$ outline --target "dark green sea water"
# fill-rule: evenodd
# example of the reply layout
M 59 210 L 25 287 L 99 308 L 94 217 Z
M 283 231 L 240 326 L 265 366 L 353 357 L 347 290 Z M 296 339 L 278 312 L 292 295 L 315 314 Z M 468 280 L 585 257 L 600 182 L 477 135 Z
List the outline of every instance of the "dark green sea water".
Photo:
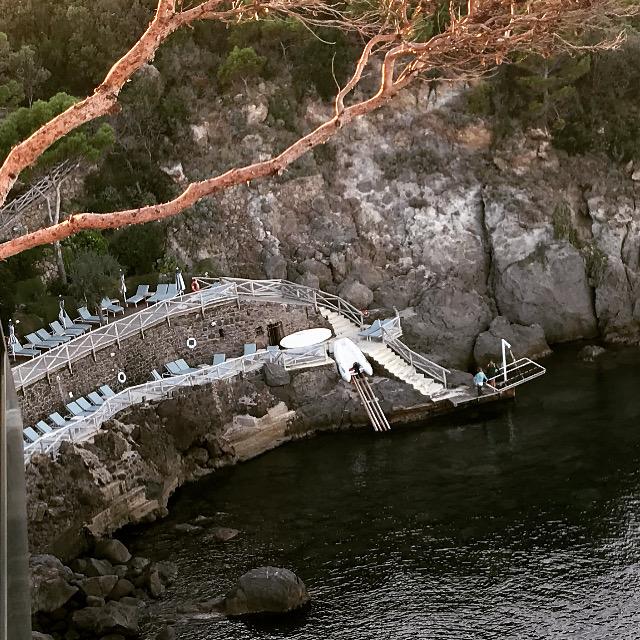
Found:
M 245 570 L 267 564 L 291 568 L 306 582 L 314 602 L 306 617 L 293 623 L 257 627 L 241 622 L 216 619 L 184 620 L 176 624 L 179 639 L 202 640 L 266 638 L 325 639 L 640 639 L 640 351 L 612 351 L 593 364 L 581 362 L 571 347 L 545 361 L 549 374 L 519 390 L 517 400 L 492 415 L 436 427 L 426 425 L 382 435 L 367 431 L 327 435 L 284 446 L 259 458 L 179 491 L 171 506 L 171 516 L 161 523 L 129 532 L 124 540 L 139 555 L 176 561 L 180 574 L 176 585 L 150 610 L 149 638 L 158 621 L 180 604 L 224 593 Z M 173 526 L 200 515 L 215 516 L 218 524 L 241 529 L 241 536 L 225 545 L 204 544 L 201 537 L 174 533 Z

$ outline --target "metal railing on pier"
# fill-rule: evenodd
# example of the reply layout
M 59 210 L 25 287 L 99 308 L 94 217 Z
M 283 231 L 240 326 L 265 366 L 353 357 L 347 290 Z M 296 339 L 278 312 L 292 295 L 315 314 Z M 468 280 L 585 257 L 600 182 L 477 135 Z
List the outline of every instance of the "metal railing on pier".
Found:
M 506 369 L 501 367 L 498 374 L 488 379 L 487 384 L 493 388 L 496 392 L 502 392 L 516 387 L 543 375 L 546 373 L 546 368 L 536 362 L 526 358 L 521 358 L 506 365 Z
M 305 367 L 320 366 L 332 362 L 327 353 L 326 345 L 321 344 L 290 351 L 276 351 L 262 350 L 252 354 L 231 359 L 216 365 L 204 366 L 193 372 L 152 381 L 128 388 L 106 399 L 104 403 L 88 416 L 72 419 L 68 425 L 43 436 L 34 443 L 27 445 L 24 450 L 25 461 L 28 462 L 33 454 L 38 453 L 55 455 L 64 441 L 81 442 L 91 438 L 100 428 L 102 424 L 124 410 L 145 402 L 163 399 L 169 397 L 178 389 L 203 385 L 231 378 L 239 374 L 257 370 L 267 363 L 279 363 L 287 369 L 297 369 Z

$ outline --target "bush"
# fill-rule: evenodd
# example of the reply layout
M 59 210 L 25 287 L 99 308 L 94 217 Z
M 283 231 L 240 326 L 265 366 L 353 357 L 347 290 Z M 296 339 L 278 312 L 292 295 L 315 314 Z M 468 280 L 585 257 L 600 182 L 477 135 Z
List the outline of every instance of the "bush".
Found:
M 267 60 L 266 57 L 259 56 L 252 47 L 239 48 L 238 45 L 234 47 L 220 67 L 217 74 L 218 79 L 223 86 L 228 86 L 232 85 L 239 80 L 245 80 L 256 77 L 261 75 Z
M 143 225 L 134 225 L 115 231 L 109 240 L 110 253 L 126 268 L 126 272 L 131 275 L 145 274 L 153 271 L 157 260 L 163 256 L 165 248 L 165 232 L 163 226 L 157 222 Z

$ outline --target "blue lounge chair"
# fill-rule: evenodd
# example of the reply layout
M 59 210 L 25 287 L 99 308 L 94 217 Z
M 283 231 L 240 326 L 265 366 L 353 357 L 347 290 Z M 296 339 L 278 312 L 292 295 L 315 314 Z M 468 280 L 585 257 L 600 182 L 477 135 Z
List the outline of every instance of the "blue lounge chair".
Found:
M 73 321 L 65 311 L 64 313 L 65 325 L 67 328 L 82 329 L 86 332 L 91 330 L 92 326 L 88 324 L 79 323 Z
M 13 345 L 9 352 L 13 354 L 13 356 L 18 357 L 28 357 L 33 358 L 41 355 L 41 351 L 33 346 L 23 346 L 18 343 Z
M 158 302 L 165 299 L 169 285 L 167 284 L 158 284 L 156 292 L 151 295 L 147 300 L 149 304 Z
M 279 351 L 280 349 L 281 348 L 277 345 L 269 345 L 266 347 L 267 351 Z
M 154 381 L 161 381 L 163 378 L 161 374 L 155 369 L 154 368 L 151 372 L 151 380 Z
M 53 424 L 55 428 L 59 428 L 64 427 L 68 425 L 68 423 L 58 412 L 54 412 L 48 416 L 49 419 Z
M 38 434 L 32 427 L 28 427 L 23 429 L 23 436 L 26 441 L 30 443 L 34 443 L 40 438 L 40 434 Z
M 101 406 L 105 402 L 104 398 L 94 391 L 87 394 L 88 399 L 95 405 L 97 406 Z
M 81 320 L 82 322 L 87 323 L 91 325 L 100 325 L 100 318 L 96 315 L 92 315 L 86 307 L 82 307 L 78 309 L 79 317 L 77 320 Z
M 167 292 L 164 299 L 169 299 L 174 297 L 178 295 L 178 291 L 177 286 L 176 284 L 169 284 L 167 290 Z
M 52 427 L 42 420 L 37 423 L 35 427 L 37 431 L 41 432 L 44 435 L 53 432 L 53 431 Z
M 82 329 L 69 327 L 70 328 L 64 328 L 57 319 L 56 321 L 49 323 L 52 330 L 54 337 L 62 337 L 71 336 L 72 339 L 81 335 L 86 331 Z
M 257 347 L 255 343 L 250 343 L 252 344 L 245 344 L 244 347 L 244 351 L 243 355 L 246 356 L 255 354 L 257 350 Z
M 126 304 L 133 304 L 136 308 L 138 303 L 145 301 L 148 296 L 150 296 L 149 291 L 149 285 L 138 285 L 137 290 L 135 294 L 129 298 L 125 300 Z
M 103 385 L 99 387 L 99 392 L 106 398 L 112 397 L 116 395 L 116 393 L 107 385 Z
M 90 415 L 91 411 L 87 411 L 83 409 L 74 401 L 65 405 L 69 412 L 68 418 L 80 417 L 84 417 Z
M 175 361 L 175 362 L 183 373 L 188 373 L 195 372 L 199 370 L 198 368 L 194 368 L 189 366 L 184 359 L 179 359 Z
M 214 355 L 212 365 L 216 365 L 224 363 L 226 359 L 226 355 L 222 353 L 218 353 Z
M 108 313 L 113 313 L 114 317 L 119 314 L 125 314 L 125 309 L 121 305 L 115 304 L 108 298 L 104 298 L 101 302 L 101 306 L 102 310 Z
M 56 341 L 60 344 L 62 344 L 71 340 L 71 336 L 54 336 L 50 334 L 44 329 L 40 329 L 35 332 L 37 336 L 43 340 Z
M 53 341 L 47 340 L 48 341 L 43 340 L 38 336 L 34 333 L 30 333 L 25 336 L 27 340 L 34 348 L 43 349 L 52 349 L 57 347 L 63 343 L 57 340 Z
M 181 369 L 177 364 L 176 362 L 169 362 L 164 365 L 170 375 L 175 376 L 182 375 L 187 372 L 181 370 Z
M 85 397 L 77 398 L 75 402 L 85 411 L 91 413 L 97 409 L 97 405 L 90 403 Z

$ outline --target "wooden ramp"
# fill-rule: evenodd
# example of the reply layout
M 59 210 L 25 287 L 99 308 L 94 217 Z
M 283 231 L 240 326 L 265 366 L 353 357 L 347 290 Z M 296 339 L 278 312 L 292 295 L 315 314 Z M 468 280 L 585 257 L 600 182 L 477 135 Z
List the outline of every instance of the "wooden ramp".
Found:
M 375 395 L 367 378 L 357 376 L 353 376 L 352 381 L 359 395 L 375 431 L 381 432 L 390 430 L 390 425 L 380 406 L 378 398 Z

